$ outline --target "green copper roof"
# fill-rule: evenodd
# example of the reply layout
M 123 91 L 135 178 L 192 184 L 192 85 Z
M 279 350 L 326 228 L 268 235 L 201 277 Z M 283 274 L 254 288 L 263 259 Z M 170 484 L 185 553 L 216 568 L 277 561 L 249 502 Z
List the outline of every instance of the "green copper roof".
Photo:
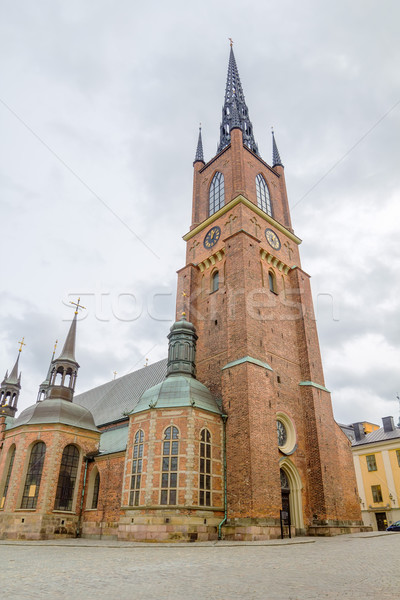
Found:
M 211 412 L 220 414 L 221 412 L 217 404 L 210 391 L 202 384 L 192 377 L 184 375 L 170 375 L 166 380 L 152 387 L 144 392 L 135 408 L 132 410 L 132 414 L 144 411 L 150 408 L 171 408 L 191 406 Z
M 222 367 L 222 370 L 230 368 L 247 362 L 250 363 L 260 366 L 268 370 L 273 370 L 269 364 L 256 359 L 249 356 L 246 356 L 242 358 L 229 363 Z
M 328 389 L 325 387 L 319 384 L 315 383 L 311 381 L 304 381 L 299 383 L 300 386 L 311 386 L 316 388 L 330 393 Z
M 113 428 L 105 431 L 101 433 L 99 451 L 101 455 L 109 454 L 126 450 L 128 435 L 129 426 L 125 425 L 125 426 Z

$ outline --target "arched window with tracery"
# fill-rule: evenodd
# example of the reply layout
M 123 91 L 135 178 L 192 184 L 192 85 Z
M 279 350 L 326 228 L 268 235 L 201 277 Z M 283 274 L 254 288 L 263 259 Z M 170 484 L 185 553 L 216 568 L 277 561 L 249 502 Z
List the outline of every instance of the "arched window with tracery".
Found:
M 71 444 L 64 448 L 61 461 L 60 469 L 55 502 L 55 509 L 59 510 L 72 511 L 73 498 L 79 462 L 79 450 L 75 445 Z
M 143 430 L 139 429 L 135 434 L 133 450 L 132 471 L 131 480 L 131 484 L 130 497 L 129 504 L 133 506 L 139 506 L 141 479 L 143 463 L 143 456 L 144 434 Z
M 216 172 L 212 180 L 209 191 L 209 217 L 216 212 L 224 206 L 224 175 L 220 172 Z
M 200 437 L 200 454 L 199 477 L 199 505 L 204 506 L 211 506 L 211 432 L 207 429 L 202 429 Z
M 272 211 L 269 191 L 266 182 L 264 178 L 260 173 L 256 177 L 256 185 L 257 199 L 258 207 L 266 213 L 272 217 Z
M 8 452 L 6 463 L 6 477 L 2 494 L 0 505 L 0 509 L 3 509 L 7 494 L 13 466 L 15 456 L 16 448 L 14 444 L 10 448 Z
M 165 430 L 162 451 L 162 462 L 161 485 L 161 491 L 160 504 L 165 505 L 177 505 L 178 474 L 179 432 L 175 426 L 170 426 Z
M 21 509 L 32 509 L 36 508 L 39 492 L 42 473 L 46 450 L 46 445 L 42 442 L 37 442 L 32 448 L 27 471 L 21 505 Z

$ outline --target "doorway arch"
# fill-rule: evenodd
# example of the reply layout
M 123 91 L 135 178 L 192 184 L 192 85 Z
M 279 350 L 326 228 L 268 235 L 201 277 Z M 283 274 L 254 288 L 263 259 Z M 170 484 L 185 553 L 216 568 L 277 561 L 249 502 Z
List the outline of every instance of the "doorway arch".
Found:
M 289 497 L 290 512 L 292 525 L 294 525 L 296 529 L 296 533 L 302 533 L 305 531 L 302 506 L 302 500 L 301 493 L 303 488 L 299 472 L 291 460 L 287 457 L 280 459 L 279 466 L 282 469 L 286 475 L 289 483 L 290 492 Z

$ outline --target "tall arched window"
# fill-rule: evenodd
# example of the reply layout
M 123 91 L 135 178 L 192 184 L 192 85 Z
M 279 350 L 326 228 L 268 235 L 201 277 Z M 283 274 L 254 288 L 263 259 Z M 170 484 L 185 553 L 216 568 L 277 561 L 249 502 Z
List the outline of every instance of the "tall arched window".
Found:
M 21 505 L 21 509 L 32 509 L 36 508 L 39 492 L 42 473 L 46 450 L 46 446 L 43 442 L 39 442 L 34 445 L 32 449 L 28 466 Z
M 173 505 L 177 504 L 178 473 L 179 435 L 178 429 L 174 426 L 171 426 L 166 429 L 164 434 L 162 463 L 161 486 L 161 493 L 160 504 L 165 505 L 169 504 Z
M 76 446 L 70 444 L 64 448 L 61 462 L 58 482 L 55 503 L 55 509 L 60 510 L 71 511 L 72 509 L 73 498 L 79 462 L 79 451 Z
M 211 435 L 209 429 L 204 429 L 201 431 L 200 442 L 200 454 L 199 477 L 199 505 L 204 506 L 211 506 Z
M 218 290 L 219 288 L 219 271 L 216 270 L 212 275 L 211 282 L 211 291 L 214 292 Z
M 132 466 L 131 485 L 130 497 L 129 504 L 137 506 L 139 505 L 140 488 L 141 484 L 142 464 L 144 434 L 142 430 L 138 430 L 135 435 L 134 441 Z
M 97 471 L 94 482 L 93 487 L 93 493 L 91 505 L 91 509 L 97 509 L 100 485 L 100 475 L 98 471 Z
M 269 270 L 268 275 L 269 283 L 269 287 L 270 291 L 276 294 L 277 293 L 277 289 L 276 278 L 275 273 L 271 270 Z
M 224 204 L 224 175 L 220 172 L 216 172 L 213 178 L 210 186 L 209 195 L 209 216 L 210 216 L 219 210 Z
M 15 445 L 12 445 L 9 450 L 6 462 L 6 465 L 8 464 L 8 467 L 6 466 L 6 471 L 7 473 L 4 486 L 0 504 L 0 508 L 3 509 L 7 494 L 11 475 L 15 456 L 16 449 Z
M 271 216 L 272 216 L 271 202 L 268 187 L 264 178 L 260 173 L 256 177 L 256 185 L 257 199 L 258 207 L 266 213 Z

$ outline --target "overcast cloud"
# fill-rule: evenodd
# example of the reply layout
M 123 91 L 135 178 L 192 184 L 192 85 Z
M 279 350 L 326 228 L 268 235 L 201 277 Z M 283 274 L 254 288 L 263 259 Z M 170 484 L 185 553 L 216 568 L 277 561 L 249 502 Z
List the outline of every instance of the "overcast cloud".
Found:
M 0 370 L 10 369 L 17 354 L 17 341 L 25 335 L 27 345 L 22 355 L 23 387 L 19 409 L 31 405 L 46 374 L 55 338 L 64 340 L 72 312 L 67 303 L 80 295 L 87 310 L 79 326 L 77 355 L 80 366 L 78 392 L 143 366 L 147 357 L 151 363 L 167 355 L 166 335 L 174 317 L 176 270 L 184 266 L 185 246 L 181 238 L 190 225 L 193 162 L 198 122 L 202 121 L 206 161 L 215 155 L 224 93 L 230 37 L 235 41 L 235 53 L 260 154 L 271 163 L 271 128 L 273 124 L 285 171 L 295 233 L 304 240 L 301 247 L 302 267 L 311 275 L 326 382 L 332 393 L 335 416 L 340 422 L 379 421 L 383 415 L 399 416 L 396 394 L 400 389 L 400 292 L 398 235 L 400 211 L 400 93 L 399 4 L 394 1 L 340 0 L 334 3 L 314 0 L 188 2 L 45 0 L 39 3 L 4 0 L 0 2 L 0 163 L 1 259 Z

